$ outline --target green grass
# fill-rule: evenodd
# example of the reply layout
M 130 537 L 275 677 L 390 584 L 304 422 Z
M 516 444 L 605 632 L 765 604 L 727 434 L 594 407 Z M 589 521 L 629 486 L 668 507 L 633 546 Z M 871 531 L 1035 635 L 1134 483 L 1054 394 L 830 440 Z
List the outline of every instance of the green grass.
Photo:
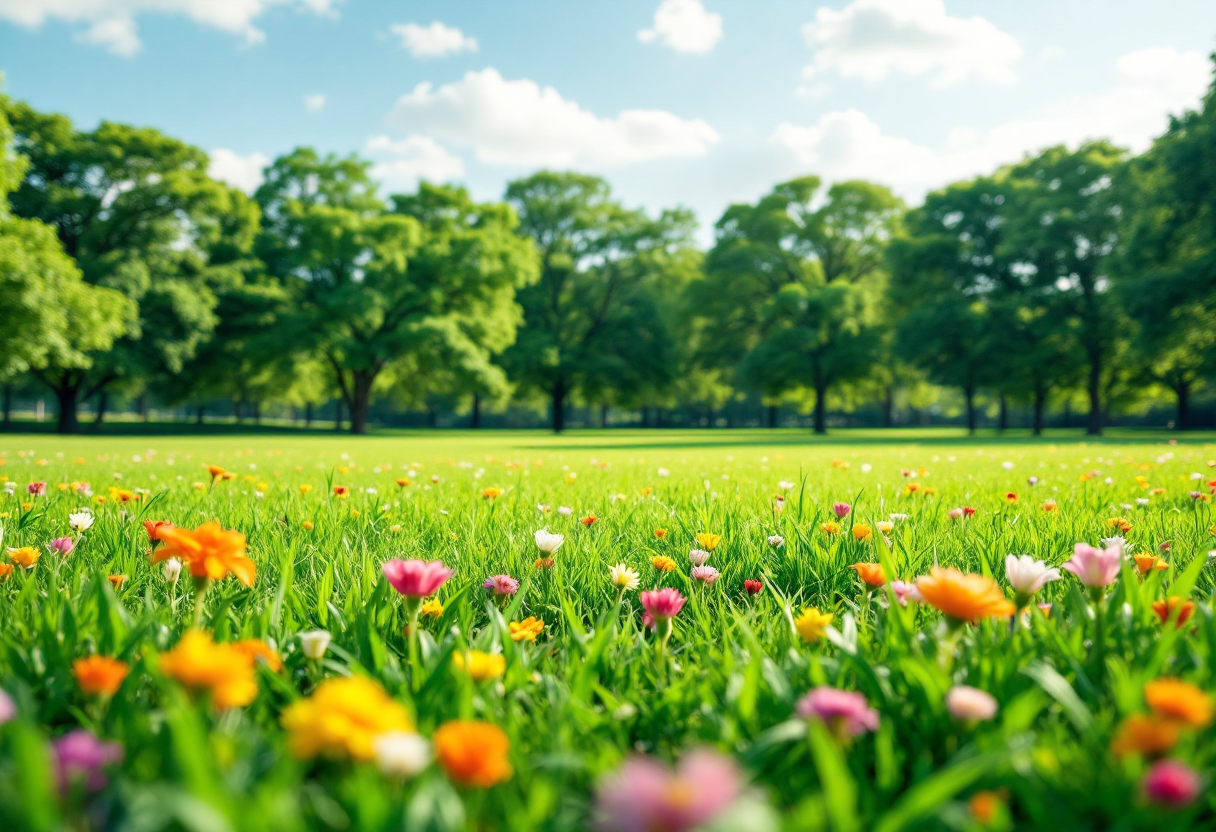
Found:
M 1148 804 L 1140 786 L 1148 761 L 1111 755 L 1109 745 L 1121 719 L 1144 710 L 1142 686 L 1165 674 L 1214 689 L 1210 506 L 1187 495 L 1216 476 L 1214 436 L 1125 431 L 1084 443 L 1076 432 L 967 438 L 945 431 L 840 431 L 818 440 L 801 431 L 587 431 L 556 438 L 541 432 L 397 432 L 361 438 L 333 435 L 94 437 L 0 435 L 1 474 L 19 485 L 16 496 L 0 496 L 4 546 L 37 546 L 67 533 L 67 514 L 89 502 L 98 520 L 67 559 L 51 554 L 0 584 L 0 685 L 17 701 L 19 717 L 0 728 L 0 829 L 245 830 L 376 829 L 562 830 L 588 828 L 596 781 L 634 752 L 673 760 L 688 748 L 707 744 L 733 756 L 786 829 L 981 829 L 967 804 L 977 792 L 996 792 L 1004 808 L 988 828 L 1213 828 L 1212 797 L 1177 811 Z M 373 764 L 295 760 L 279 715 L 326 675 L 368 673 L 408 708 L 424 737 L 452 718 L 474 718 L 499 725 L 510 737 L 514 777 L 487 791 L 458 787 L 436 765 L 404 784 L 382 776 Z M 1137 552 L 1169 544 L 1169 568 L 1142 581 L 1128 564 L 1100 610 L 1101 640 L 1082 585 L 1068 573 L 1041 593 L 1053 612 L 1017 628 L 992 620 L 965 630 L 955 651 L 941 636 L 941 616 L 928 607 L 888 610 L 862 592 L 850 563 L 882 560 L 908 581 L 937 563 L 993 576 L 1005 587 L 1004 555 L 1027 552 L 1058 566 L 1079 540 L 1097 544 L 1115 515 L 1133 522 L 1127 538 Z M 202 621 L 218 640 L 273 639 L 286 665 L 279 673 L 260 668 L 258 697 L 247 707 L 220 713 L 158 672 L 155 656 L 174 646 L 195 615 L 188 579 L 173 587 L 149 560 L 144 518 L 194 527 L 209 519 L 245 533 L 259 574 L 251 590 L 229 578 L 210 589 Z M 48 740 L 82 725 L 125 748 L 106 788 L 93 796 L 59 797 L 49 773 Z M 411 669 L 403 603 L 381 577 L 380 564 L 391 557 L 441 559 L 457 572 L 442 590 L 443 617 L 424 622 L 417 674 Z M 842 745 L 793 716 L 796 699 L 820 684 L 861 691 L 882 716 L 878 731 Z M 642 572 L 642 589 L 675 585 L 691 599 L 677 618 L 668 656 L 657 655 L 634 592 L 617 608 L 607 569 L 620 561 Z M 111 701 L 86 698 L 71 677 L 72 660 L 95 653 L 122 658 L 133 670 Z M 950 720 L 942 700 L 953 683 L 983 688 L 1002 704 L 997 719 L 972 727 Z M 701 530 L 724 536 L 711 561 L 723 574 L 713 587 L 690 587 L 687 553 Z M 451 654 L 468 646 L 506 655 L 505 676 L 479 685 L 451 665 Z M 1171 755 L 1210 776 L 1216 748 L 1211 728 L 1187 731 Z M 836 613 L 834 633 L 813 645 L 801 642 L 789 622 L 803 605 Z M 1188 595 L 1199 604 L 1186 628 L 1163 628 L 1150 603 L 1169 595 Z M 136 504 L 93 503 L 56 485 L 87 480 L 100 497 L 112 486 L 147 490 Z M 503 571 L 521 579 L 524 587 L 505 610 L 487 602 L 481 581 Z M 533 532 L 542 526 L 567 535 L 552 571 L 536 570 Z M 852 540 L 848 524 L 883 520 L 907 512 L 886 545 Z M 335 637 L 320 668 L 304 660 L 296 634 L 320 627 Z M 544 619 L 546 630 L 535 644 L 511 642 L 505 623 L 530 615 Z M 835 500 L 854 504 L 840 536 L 819 531 Z M 220 464 L 238 477 L 208 488 L 206 464 Z M 657 553 L 674 557 L 680 569 L 660 576 L 649 563 Z M 766 592 L 749 601 L 741 586 L 751 577 L 765 581 Z M 24 486 L 35 479 L 51 483 L 47 497 L 30 499 Z M 951 521 L 946 511 L 965 504 L 978 510 L 968 521 Z M 772 510 L 782 480 L 792 482 L 783 513 Z M 344 501 L 330 495 L 339 483 L 354 492 Z M 481 497 L 490 485 L 505 490 L 495 501 Z M 782 550 L 765 543 L 772 533 L 786 538 Z M 105 578 L 129 576 L 117 593 Z M 394 483 L 413 467 L 412 485 Z

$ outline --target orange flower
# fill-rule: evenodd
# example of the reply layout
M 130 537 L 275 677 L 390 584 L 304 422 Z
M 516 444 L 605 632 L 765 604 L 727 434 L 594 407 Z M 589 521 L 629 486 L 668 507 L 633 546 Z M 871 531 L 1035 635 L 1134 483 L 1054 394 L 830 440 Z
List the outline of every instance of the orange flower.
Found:
M 501 729 L 487 722 L 458 720 L 443 724 L 434 733 L 433 740 L 436 756 L 441 766 L 450 778 L 461 785 L 482 788 L 489 788 L 510 778 L 514 774 L 508 758 L 509 739 Z
M 1113 517 L 1107 519 L 1106 523 L 1107 527 L 1124 532 L 1130 531 L 1132 528 L 1132 523 L 1124 517 Z
M 863 524 L 854 524 L 852 527 L 852 536 L 858 541 L 865 542 L 871 539 L 872 535 L 872 530 L 870 526 Z
M 1175 610 L 1179 610 L 1175 626 L 1180 628 L 1185 624 L 1191 615 L 1195 606 L 1194 602 L 1187 601 L 1177 596 L 1171 596 L 1166 600 L 1160 600 L 1152 603 L 1152 608 L 1160 619 L 1162 624 L 1166 624 Z
M 195 691 L 210 690 L 213 705 L 221 709 L 244 706 L 253 701 L 258 691 L 252 654 L 233 645 L 214 643 L 210 635 L 202 631 L 192 630 L 183 635 L 175 648 L 160 655 L 159 664 L 162 673 Z
M 829 521 L 819 525 L 819 527 L 825 534 L 832 535 L 838 534 L 841 530 L 841 525 L 833 521 Z
M 1016 503 L 1018 500 L 1018 495 L 1014 492 L 1008 492 L 1004 495 L 1006 501 L 1010 503 Z
M 224 467 L 217 465 L 207 465 L 206 467 L 213 480 L 219 479 L 226 473 Z
M 143 524 L 148 535 L 150 541 L 154 546 L 161 541 L 160 532 L 162 528 L 172 527 L 172 524 L 167 521 L 144 520 Z
M 37 563 L 40 558 L 42 553 L 33 547 L 21 547 L 19 548 L 8 548 L 7 551 L 8 558 L 15 564 L 28 569 L 33 567 Z
M 651 559 L 652 565 L 658 570 L 662 572 L 668 572 L 673 571 L 676 567 L 675 561 L 668 556 L 656 556 Z
M 278 653 L 265 642 L 259 639 L 247 639 L 232 644 L 232 647 L 245 654 L 255 663 L 259 659 L 263 660 L 270 669 L 276 672 L 282 669 L 283 663 Z
M 73 661 L 73 673 L 79 686 L 84 693 L 95 696 L 112 696 L 118 689 L 129 672 L 129 665 L 123 661 L 103 656 L 92 656 Z
M 665 528 L 656 528 L 654 531 L 654 535 L 656 538 L 661 540 L 666 539 L 668 533 Z
M 303 529 L 306 531 L 311 531 L 314 529 L 314 525 L 312 521 L 306 520 L 301 523 Z
M 0 564 L 0 580 L 7 580 L 11 575 L 14 568 L 12 564 Z
M 108 580 L 115 590 L 120 590 L 128 578 L 125 574 L 114 574 L 108 576 Z
M 1134 714 L 1123 721 L 1111 743 L 1111 751 L 1118 756 L 1133 754 L 1151 757 L 1162 756 L 1176 745 L 1180 736 L 1180 725 L 1175 721 L 1157 716 Z
M 1133 555 L 1133 559 L 1138 570 L 1143 576 L 1153 570 L 1164 570 L 1168 568 L 1168 563 L 1161 558 L 1151 553 L 1147 552 Z
M 1053 500 L 1046 500 L 1041 506 L 1041 510 L 1045 512 L 1050 512 L 1054 511 L 1058 508 L 1058 504 Z
M 925 602 L 933 606 L 954 622 L 974 622 L 987 617 L 1009 617 L 1016 612 L 1015 605 L 1006 598 L 999 585 L 990 578 L 977 574 L 965 574 L 953 567 L 945 568 L 935 566 L 931 568 L 929 575 L 918 578 L 916 584 Z
M 980 826 L 987 827 L 991 825 L 1004 804 L 1002 796 L 996 792 L 990 791 L 979 791 L 968 800 L 968 809 L 972 817 Z
M 857 571 L 858 575 L 864 583 L 872 587 L 883 586 L 886 582 L 886 576 L 881 564 L 875 563 L 864 562 L 853 564 L 849 567 Z
M 191 574 L 197 578 L 222 579 L 232 572 L 245 586 L 252 586 L 256 573 L 255 563 L 246 556 L 246 536 L 240 532 L 224 529 L 216 522 L 207 522 L 194 531 L 177 527 L 161 530 L 162 545 L 153 557 L 155 563 L 175 557 L 190 569 Z
M 400 487 L 404 488 L 410 486 L 412 483 L 410 479 L 406 478 L 396 478 L 396 484 Z
M 482 498 L 489 500 L 493 500 L 500 496 L 503 493 L 501 488 L 497 487 L 489 487 L 482 490 Z
M 1206 693 L 1196 686 L 1178 679 L 1170 678 L 1161 678 L 1146 684 L 1144 691 L 1145 700 L 1151 710 L 1158 716 L 1179 722 L 1196 729 L 1206 728 L 1213 720 L 1213 704 L 1211 699 Z
M 334 496 L 343 499 L 347 498 L 350 492 L 348 487 L 340 485 L 336 485 L 332 489 Z
M 549 557 L 542 557 L 536 559 L 534 563 L 534 568 L 541 569 L 548 569 L 553 567 L 555 562 L 553 558 Z
M 595 514 L 590 514 L 582 518 L 578 521 L 587 527 L 591 526 L 599 519 Z

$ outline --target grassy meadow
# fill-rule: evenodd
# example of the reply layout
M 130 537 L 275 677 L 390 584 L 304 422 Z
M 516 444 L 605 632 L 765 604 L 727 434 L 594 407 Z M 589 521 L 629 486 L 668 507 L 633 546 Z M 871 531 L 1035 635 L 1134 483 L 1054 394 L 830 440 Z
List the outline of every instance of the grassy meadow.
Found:
M 841 432 L 820 440 L 801 432 L 403 433 L 362 438 L 294 433 L 220 436 L 0 437 L 0 522 L 10 570 L 0 585 L 0 829 L 11 830 L 625 830 L 807 830 L 1212 829 L 1216 804 L 1207 786 L 1216 764 L 1212 710 L 1216 624 L 1212 610 L 1216 436 L 1125 433 L 1086 443 L 1070 432 L 1037 440 L 929 432 Z M 152 541 L 144 522 L 165 521 L 188 533 L 210 522 L 245 535 L 254 574 L 193 579 L 189 534 Z M 1029 597 L 1012 586 L 1005 556 L 1027 554 L 1059 569 L 1083 542 L 1119 556 L 1101 583 L 1063 570 Z M 382 565 L 392 559 L 440 561 L 454 572 L 422 607 L 387 580 Z M 687 601 L 667 622 L 645 626 L 641 593 L 669 586 Z M 943 589 L 927 577 L 939 565 L 980 577 Z M 700 549 L 717 577 L 694 579 L 690 551 Z M 482 584 L 494 575 L 516 578 L 518 590 L 499 595 Z M 187 563 L 175 580 L 160 556 L 173 550 Z M 540 529 L 564 538 L 551 553 L 538 548 Z

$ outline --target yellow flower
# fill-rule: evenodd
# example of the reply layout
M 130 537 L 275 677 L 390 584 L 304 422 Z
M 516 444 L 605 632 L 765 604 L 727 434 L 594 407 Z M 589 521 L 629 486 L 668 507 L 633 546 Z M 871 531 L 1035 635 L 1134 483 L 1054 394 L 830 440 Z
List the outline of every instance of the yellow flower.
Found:
M 890 534 L 895 526 L 892 521 L 880 521 L 875 525 L 879 531 L 884 534 Z
M 440 617 L 443 613 L 444 607 L 437 599 L 433 598 L 426 601 L 420 608 L 420 614 L 436 618 Z
M 210 635 L 203 631 L 192 630 L 183 635 L 175 648 L 160 655 L 159 664 L 162 673 L 195 691 L 210 690 L 214 706 L 221 709 L 244 706 L 253 701 L 257 694 L 254 656 L 234 645 L 214 643 Z
M 1192 728 L 1201 729 L 1207 727 L 1213 720 L 1213 704 L 1211 698 L 1204 691 L 1192 684 L 1173 678 L 1161 678 L 1146 684 L 1144 692 L 1146 702 L 1151 710 L 1158 716 L 1180 722 Z
M 314 528 L 314 522 L 306 520 L 301 523 L 303 529 L 306 531 L 312 531 Z
M 703 532 L 696 535 L 695 539 L 699 546 L 706 551 L 712 552 L 717 547 L 721 540 L 721 536 L 716 534 Z
M 359 761 L 374 760 L 376 739 L 389 732 L 413 732 L 414 726 L 405 709 L 390 697 L 379 684 L 366 676 L 355 675 L 347 677 L 334 677 L 322 681 L 308 698 L 295 702 L 284 710 L 281 723 L 290 735 L 290 748 L 293 755 L 306 760 L 321 756 Z
M 12 564 L 0 564 L 0 580 L 7 580 L 10 576 L 14 568 Z
M 514 642 L 525 641 L 535 641 L 543 632 L 545 626 L 543 621 L 533 616 L 531 616 L 520 622 L 510 622 L 508 626 L 511 638 Z
M 1114 517 L 1107 519 L 1106 524 L 1108 528 L 1116 529 L 1123 532 L 1129 531 L 1133 528 L 1131 522 L 1125 518 L 1121 517 Z
M 662 540 L 666 538 L 668 533 L 666 528 L 656 528 L 654 531 L 654 536 L 658 539 Z
M 501 655 L 491 654 L 476 650 L 472 650 L 465 653 L 453 653 L 453 663 L 456 667 L 465 671 L 475 682 L 480 682 L 500 676 L 505 672 L 506 664 L 505 658 Z
M 501 488 L 497 487 L 489 487 L 482 490 L 482 498 L 489 500 L 493 500 L 500 496 L 503 493 Z
M 833 521 L 829 521 L 819 525 L 819 527 L 825 534 L 832 535 L 838 534 L 841 530 L 840 524 Z
M 801 613 L 794 621 L 795 627 L 801 638 L 808 643 L 812 643 L 820 639 L 834 619 L 834 615 L 830 613 L 822 613 L 814 607 L 803 608 Z
M 863 524 L 854 524 L 852 528 L 852 536 L 857 540 L 861 542 L 865 542 L 871 539 L 873 533 L 870 526 Z
M 311 484 L 302 484 L 299 488 L 301 495 L 306 495 L 312 491 L 313 487 Z
M 677 566 L 675 561 L 669 557 L 660 555 L 656 556 L 651 559 L 652 565 L 658 570 L 662 572 L 669 572 L 674 570 Z
M 7 548 L 7 554 L 9 559 L 19 566 L 26 568 L 31 568 L 37 563 L 40 558 L 42 553 L 37 548 L 27 546 L 18 548 Z

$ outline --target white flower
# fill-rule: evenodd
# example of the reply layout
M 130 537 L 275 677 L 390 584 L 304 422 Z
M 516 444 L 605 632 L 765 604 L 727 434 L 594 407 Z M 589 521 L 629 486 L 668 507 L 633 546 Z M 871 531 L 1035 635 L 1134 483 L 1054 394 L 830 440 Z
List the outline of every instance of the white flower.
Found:
M 14 481 L 9 481 L 4 483 L 4 487 L 6 492 L 10 495 L 14 494 L 18 484 Z
M 1137 506 L 1143 507 L 1149 505 L 1150 501 L 1148 498 L 1136 498 L 1135 502 Z
M 69 527 L 74 531 L 79 532 L 83 532 L 91 528 L 94 522 L 94 516 L 86 510 L 83 510 L 69 514 Z
M 868 463 L 862 463 L 860 467 L 861 473 L 866 474 L 870 473 L 872 470 L 872 465 Z
M 541 513 L 550 513 L 552 509 L 550 505 L 538 503 L 537 506 L 537 510 Z
M 670 477 L 670 470 L 663 468 L 659 468 L 657 472 L 659 477 Z
M 171 583 L 175 584 L 179 577 L 182 568 L 182 564 L 180 560 L 176 558 L 169 558 L 164 562 L 163 569 L 164 578 Z
M 905 521 L 909 519 L 909 515 L 905 513 L 893 513 L 889 515 L 891 520 L 894 522 L 900 522 Z
M 1199 480 L 1203 479 L 1203 475 L 1199 472 L 1195 472 L 1190 475 L 1190 480 Z
M 783 547 L 785 542 L 783 537 L 779 535 L 772 535 L 767 538 L 768 544 L 775 549 L 779 549 Z
M 778 487 L 782 490 L 792 490 L 796 485 L 792 482 L 783 480 L 778 482 Z
M 321 629 L 298 633 L 302 649 L 306 658 L 312 660 L 319 660 L 324 657 L 332 638 L 331 632 Z
M 1007 471 L 1013 470 L 1015 466 L 1013 462 L 1007 461 L 1002 463 L 1002 468 Z
M 1127 543 L 1124 537 L 1119 536 L 1100 539 L 1104 548 L 1118 547 L 1120 551 L 1120 557 L 1125 556 L 1127 552 Z
M 426 768 L 431 758 L 431 749 L 428 741 L 416 733 L 400 731 L 389 731 L 376 738 L 374 748 L 377 766 L 386 775 L 401 778 L 413 777 Z
M 610 572 L 611 580 L 614 585 L 623 591 L 637 590 L 640 585 L 640 573 L 631 569 L 624 564 L 619 564 L 612 566 Z
M 1006 558 L 1006 571 L 1007 577 L 1015 592 L 1025 595 L 1035 595 L 1046 583 L 1062 578 L 1057 568 L 1051 567 L 1043 561 L 1037 560 L 1030 555 L 1024 554 L 1019 556 L 1010 554 Z
M 693 566 L 701 566 L 706 563 L 710 556 L 710 552 L 700 549 L 693 548 L 688 555 Z
M 265 495 L 264 492 L 255 490 L 254 495 L 255 499 L 264 499 Z
M 992 719 L 996 714 L 999 707 L 997 700 L 986 692 L 969 686 L 958 685 L 951 688 L 945 699 L 945 703 L 949 712 L 953 718 L 962 721 L 984 721 Z
M 573 514 L 573 509 L 568 506 L 559 506 L 557 510 L 559 514 L 565 516 L 569 516 Z
M 552 555 L 560 548 L 564 541 L 564 535 L 549 532 L 543 528 L 536 531 L 534 535 L 536 544 L 540 551 L 548 555 Z

